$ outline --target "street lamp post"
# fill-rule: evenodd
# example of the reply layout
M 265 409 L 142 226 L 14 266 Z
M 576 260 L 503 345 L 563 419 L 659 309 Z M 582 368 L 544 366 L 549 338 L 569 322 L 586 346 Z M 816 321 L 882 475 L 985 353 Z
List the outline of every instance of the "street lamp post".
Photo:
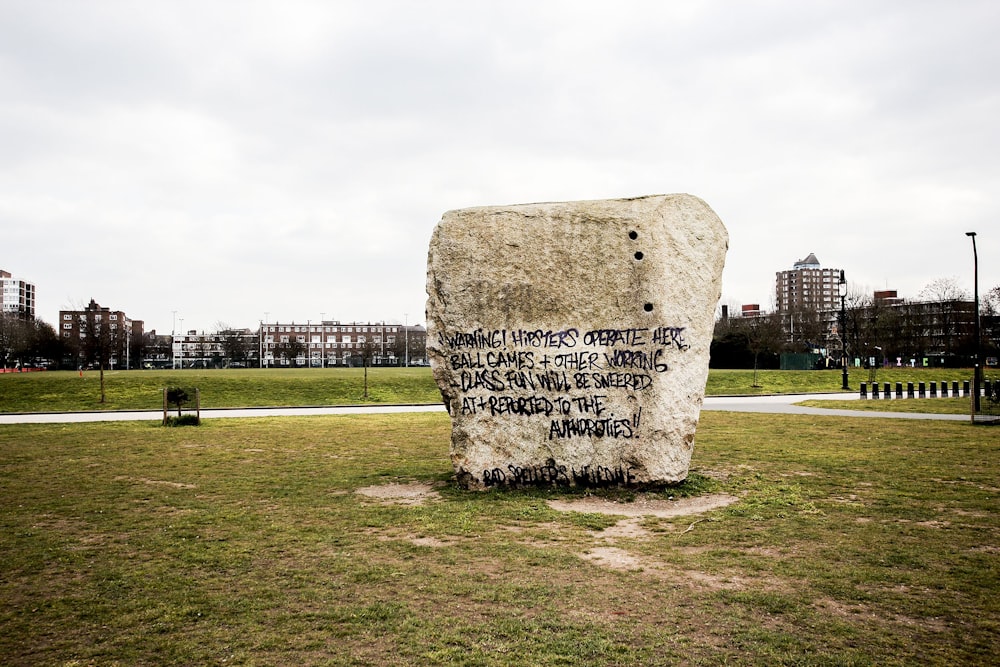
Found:
M 974 388 L 973 409 L 977 414 L 981 408 L 980 401 L 981 373 L 982 373 L 981 354 L 980 314 L 979 305 L 978 282 L 978 260 L 976 244 L 976 232 L 966 232 L 967 236 L 971 237 L 972 241 L 974 258 L 974 290 L 975 312 L 975 325 L 974 329 L 975 341 L 975 354 L 974 377 L 973 382 Z
M 844 271 L 840 270 L 838 289 L 841 302 L 840 323 L 840 332 L 842 347 L 842 390 L 849 390 L 848 379 L 848 359 L 846 351 L 846 313 L 845 302 L 847 291 L 847 285 Z
M 172 326 L 170 347 L 171 367 L 172 369 L 176 369 L 175 345 L 176 333 L 176 319 L 177 311 L 175 310 L 171 312 L 173 313 Z

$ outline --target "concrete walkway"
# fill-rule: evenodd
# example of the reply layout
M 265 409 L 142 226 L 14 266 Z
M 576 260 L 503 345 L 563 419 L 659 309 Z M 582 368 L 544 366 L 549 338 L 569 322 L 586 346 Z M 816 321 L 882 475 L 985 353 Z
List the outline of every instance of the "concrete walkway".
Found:
M 966 421 L 970 419 L 968 415 L 859 411 L 797 406 L 793 403 L 814 399 L 841 400 L 858 400 L 857 394 L 831 393 L 764 396 L 719 396 L 705 397 L 703 410 L 763 413 L 800 414 L 865 418 L 883 418 Z M 421 412 L 445 412 L 442 404 L 416 404 L 407 405 L 296 407 L 222 409 L 202 409 L 201 416 L 206 419 L 293 416 L 334 415 Z M 0 425 L 22 423 L 75 423 L 121 421 L 158 421 L 162 419 L 162 411 L 119 411 L 108 412 L 0 414 Z
M 829 416 L 841 416 L 863 418 L 883 418 L 960 421 L 970 421 L 970 415 L 895 412 L 887 411 L 872 411 L 837 409 L 800 406 L 793 404 L 809 400 L 861 400 L 857 393 L 833 393 L 831 394 L 797 394 L 785 395 L 728 397 L 724 396 L 706 397 L 702 410 L 765 413 L 798 414 Z M 891 399 L 885 402 L 908 399 Z M 879 399 L 867 399 L 873 401 Z

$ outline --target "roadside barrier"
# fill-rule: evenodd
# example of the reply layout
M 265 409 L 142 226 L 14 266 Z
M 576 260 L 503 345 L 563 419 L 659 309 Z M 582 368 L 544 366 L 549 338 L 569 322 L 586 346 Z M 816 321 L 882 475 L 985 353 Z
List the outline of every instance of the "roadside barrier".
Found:
M 971 396 L 971 382 L 967 380 L 961 381 L 953 380 L 949 381 L 907 382 L 904 395 L 903 382 L 896 382 L 894 388 L 891 383 L 887 382 L 880 386 L 879 382 L 861 382 L 859 389 L 859 398 L 883 399 L 924 398 L 946 398 L 950 397 L 954 398 Z M 987 396 L 991 395 L 992 389 L 990 380 L 984 380 L 981 395 Z

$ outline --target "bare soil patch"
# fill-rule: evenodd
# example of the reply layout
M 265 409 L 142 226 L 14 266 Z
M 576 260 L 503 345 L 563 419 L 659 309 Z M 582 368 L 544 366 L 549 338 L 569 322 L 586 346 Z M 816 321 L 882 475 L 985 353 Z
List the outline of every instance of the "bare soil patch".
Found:
M 113 479 L 116 481 L 124 481 L 137 482 L 148 485 L 157 486 L 164 486 L 181 489 L 193 489 L 198 488 L 193 484 L 163 480 L 158 480 L 143 478 L 133 478 L 121 476 L 117 476 Z
M 622 549 L 615 547 L 597 547 L 581 555 L 583 559 L 591 561 L 598 565 L 612 569 L 619 570 L 632 571 L 644 569 L 644 566 L 639 558 Z
M 651 499 L 640 495 L 634 502 L 623 503 L 597 498 L 589 498 L 569 501 L 557 500 L 548 500 L 548 505 L 554 510 L 632 517 L 648 517 L 669 518 L 697 514 L 725 507 L 738 500 L 737 497 L 727 494 L 712 494 L 708 495 L 674 500 Z
M 641 525 L 642 517 L 633 517 L 621 520 L 614 525 L 599 532 L 594 534 L 596 538 L 601 539 L 605 541 L 619 539 L 645 539 L 650 537 L 651 533 Z
M 380 541 L 405 541 L 417 546 L 436 548 L 442 548 L 456 545 L 455 541 L 440 539 L 432 536 L 420 535 L 404 532 L 389 532 L 377 530 L 365 531 L 373 535 Z
M 430 484 L 422 483 L 416 483 L 400 484 L 391 484 L 371 486 L 357 489 L 355 493 L 387 503 L 410 505 L 421 505 L 428 501 L 439 498 L 439 495 Z

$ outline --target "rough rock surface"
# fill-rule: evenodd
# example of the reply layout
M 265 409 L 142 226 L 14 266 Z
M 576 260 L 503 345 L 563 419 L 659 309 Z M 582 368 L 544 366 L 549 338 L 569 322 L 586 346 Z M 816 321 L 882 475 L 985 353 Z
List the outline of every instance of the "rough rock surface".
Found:
M 694 196 L 679 194 L 624 199 L 474 208 L 446 212 L 434 232 L 429 248 L 427 282 L 428 353 L 435 378 L 452 419 L 451 458 L 460 483 L 469 489 L 544 484 L 643 486 L 678 482 L 686 479 L 708 371 L 709 349 L 729 235 L 709 205 Z

